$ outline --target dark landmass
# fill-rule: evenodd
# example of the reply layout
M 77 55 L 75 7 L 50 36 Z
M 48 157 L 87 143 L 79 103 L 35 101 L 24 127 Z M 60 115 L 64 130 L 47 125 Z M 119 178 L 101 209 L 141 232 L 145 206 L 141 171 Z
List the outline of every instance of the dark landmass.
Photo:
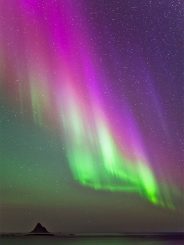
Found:
M 102 233 L 96 234 L 80 234 L 75 236 L 78 237 L 92 237 L 90 238 L 97 237 L 116 237 L 128 238 L 143 239 L 149 239 L 168 240 L 184 239 L 184 232 L 161 232 L 159 233 L 122 233 L 110 234 L 112 233 L 104 234 L 100 234 Z
M 39 233 L 45 234 L 49 234 L 49 233 L 46 228 L 39 223 L 35 226 L 35 228 L 29 233 L 32 234 L 41 234 Z
M 78 234 L 66 233 L 68 234 L 60 233 L 52 233 L 48 232 L 46 228 L 39 223 L 38 223 L 32 231 L 28 233 L 8 233 L 0 234 L 1 237 L 11 237 L 30 236 L 53 236 L 65 239 L 66 238 L 80 238 L 78 239 L 85 238 L 113 238 L 118 237 L 134 239 L 144 239 L 149 240 L 147 239 L 154 240 L 152 239 L 161 240 L 184 240 L 184 232 L 169 232 L 149 233 L 101 233 L 84 233 Z
M 33 230 L 29 233 L 26 235 L 36 235 L 39 236 L 37 235 L 42 236 L 53 236 L 53 234 L 47 231 L 47 229 L 39 223 L 38 223 Z
M 46 234 L 49 233 L 46 228 L 39 223 L 35 226 L 35 228 L 29 233 L 42 233 Z

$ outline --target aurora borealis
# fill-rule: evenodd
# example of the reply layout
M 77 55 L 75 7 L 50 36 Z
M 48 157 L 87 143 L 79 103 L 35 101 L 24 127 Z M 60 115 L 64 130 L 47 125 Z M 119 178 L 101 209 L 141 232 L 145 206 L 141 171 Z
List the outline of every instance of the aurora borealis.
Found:
M 183 201 L 183 101 L 182 97 L 183 81 L 183 4 L 180 0 L 170 1 L 166 0 L 160 1 L 118 1 L 52 0 L 48 1 L 38 0 L 0 0 L 0 63 L 1 121 L 0 192 L 3 224 L 1 230 L 19 230 L 28 227 L 39 219 L 55 230 L 89 231 L 152 230 L 181 230 L 183 219 L 182 213 Z M 100 211 L 109 217 L 109 221 L 100 216 Z M 143 220 L 141 227 L 137 221 L 141 216 Z M 158 226 L 158 216 L 161 221 Z M 15 223 L 19 224 L 17 229 Z

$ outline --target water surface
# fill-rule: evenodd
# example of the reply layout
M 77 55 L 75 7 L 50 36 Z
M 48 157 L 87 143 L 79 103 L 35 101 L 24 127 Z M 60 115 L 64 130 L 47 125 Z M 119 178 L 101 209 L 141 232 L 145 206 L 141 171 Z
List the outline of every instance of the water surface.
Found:
M 136 245 L 134 244 L 143 245 L 182 245 L 184 244 L 184 240 L 159 240 L 153 239 L 155 240 L 149 239 L 141 239 L 127 238 L 129 239 L 121 238 L 73 238 L 65 239 L 57 237 L 6 237 L 1 237 L 0 240 L 0 244 L 5 245 L 43 245 L 41 244 L 48 245 L 57 245 L 61 244 L 72 245 L 102 245 Z

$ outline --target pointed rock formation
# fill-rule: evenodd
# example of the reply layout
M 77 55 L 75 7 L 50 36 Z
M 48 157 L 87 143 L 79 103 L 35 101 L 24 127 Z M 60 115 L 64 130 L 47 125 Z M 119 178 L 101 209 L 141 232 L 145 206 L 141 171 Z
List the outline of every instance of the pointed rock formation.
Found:
M 52 235 L 52 234 L 48 232 L 46 228 L 39 223 L 35 226 L 35 228 L 28 234 L 33 235 Z

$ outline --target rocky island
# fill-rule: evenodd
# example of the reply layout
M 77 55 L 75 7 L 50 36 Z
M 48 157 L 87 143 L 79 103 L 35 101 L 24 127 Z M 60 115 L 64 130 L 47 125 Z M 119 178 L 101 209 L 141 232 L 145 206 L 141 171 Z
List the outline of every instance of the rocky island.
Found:
M 50 235 L 48 236 L 53 236 L 53 234 L 47 231 L 47 229 L 39 223 L 38 222 L 34 229 L 30 232 L 29 231 L 28 235 L 48 235 L 46 236 Z

